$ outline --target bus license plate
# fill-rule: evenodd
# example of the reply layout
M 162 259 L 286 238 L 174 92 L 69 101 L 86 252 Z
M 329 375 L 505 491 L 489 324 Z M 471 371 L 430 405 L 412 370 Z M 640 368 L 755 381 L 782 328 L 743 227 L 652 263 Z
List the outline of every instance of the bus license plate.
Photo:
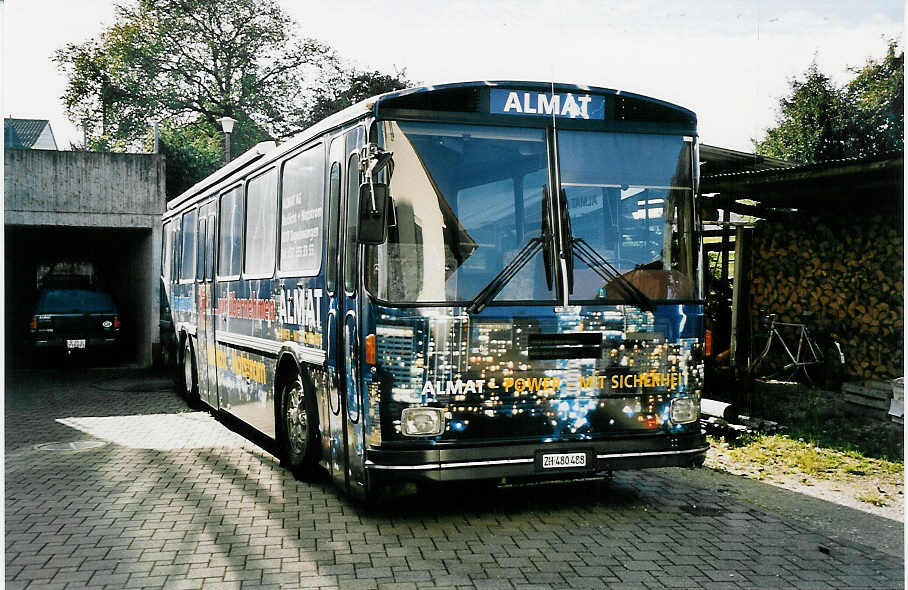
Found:
M 585 468 L 587 465 L 587 452 L 577 452 L 575 453 L 568 453 L 546 454 L 542 454 L 542 469 L 558 469 Z
M 86 347 L 86 339 L 80 339 L 70 340 L 66 340 L 67 348 L 72 349 L 76 348 L 83 349 Z

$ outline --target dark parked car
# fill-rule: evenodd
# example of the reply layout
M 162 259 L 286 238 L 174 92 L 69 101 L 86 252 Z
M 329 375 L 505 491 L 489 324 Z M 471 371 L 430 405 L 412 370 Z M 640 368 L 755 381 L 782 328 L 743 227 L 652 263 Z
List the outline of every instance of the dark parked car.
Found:
M 116 352 L 120 331 L 120 321 L 117 308 L 109 294 L 95 290 L 68 288 L 49 288 L 41 292 L 31 320 L 30 329 L 32 346 L 35 352 L 45 352 L 64 351 L 69 353 L 94 351 L 108 353 Z

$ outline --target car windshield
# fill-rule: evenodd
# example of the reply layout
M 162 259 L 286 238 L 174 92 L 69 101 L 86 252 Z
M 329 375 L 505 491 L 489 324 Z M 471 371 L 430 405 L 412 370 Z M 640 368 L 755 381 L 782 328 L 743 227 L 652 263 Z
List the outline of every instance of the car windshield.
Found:
M 589 248 L 607 261 L 624 279 L 605 280 L 588 257 L 585 262 L 575 251 L 572 300 L 623 300 L 627 298 L 627 282 L 631 283 L 651 300 L 686 299 L 694 297 L 692 191 L 691 143 L 678 135 L 563 131 L 558 132 L 559 169 L 573 237 L 582 239 Z
M 40 314 L 71 313 L 94 313 L 115 312 L 115 306 L 110 296 L 102 292 L 78 289 L 55 289 L 42 292 L 39 301 L 36 312 Z
M 545 130 L 407 122 L 383 122 L 380 127 L 385 149 L 394 153 L 394 169 L 389 188 L 395 204 L 396 225 L 390 228 L 388 242 L 369 248 L 366 268 L 367 286 L 378 298 L 395 302 L 470 302 L 532 239 L 541 235 L 543 193 L 548 182 Z M 542 254 L 538 251 L 496 296 L 495 301 L 553 301 L 553 293 L 547 284 Z

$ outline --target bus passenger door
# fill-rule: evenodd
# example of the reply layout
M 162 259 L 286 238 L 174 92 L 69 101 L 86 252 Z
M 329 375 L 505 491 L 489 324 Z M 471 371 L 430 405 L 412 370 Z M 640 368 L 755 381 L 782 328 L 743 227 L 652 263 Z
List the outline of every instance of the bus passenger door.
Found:
M 198 222 L 196 258 L 196 279 L 197 287 L 196 291 L 197 327 L 195 351 L 197 388 L 200 399 L 207 402 L 209 386 L 207 367 L 208 363 L 207 336 L 211 329 L 210 301 L 211 293 L 211 283 L 205 281 L 206 249 L 208 230 L 208 219 L 205 213 L 206 208 L 204 206 L 200 211 Z
M 339 237 L 342 227 L 340 223 L 343 200 L 343 169 L 345 164 L 344 137 L 334 138 L 330 146 L 328 184 L 328 228 L 325 277 L 328 311 L 326 319 L 327 369 L 328 375 L 327 408 L 326 415 L 320 416 L 323 437 L 327 440 L 325 461 L 332 477 L 337 485 L 346 490 L 347 457 L 346 452 L 347 446 L 344 417 L 346 412 L 343 407 L 344 393 L 346 383 L 344 377 L 342 339 L 339 335 L 339 327 L 343 326 L 341 297 L 343 288 L 339 273 Z
M 357 127 L 332 142 L 330 150 L 329 194 L 329 228 L 326 276 L 329 309 L 327 323 L 330 414 L 327 421 L 331 456 L 329 461 L 333 478 L 346 489 L 354 493 L 361 492 L 364 481 L 363 458 L 362 406 L 358 370 L 359 354 L 357 278 L 358 267 L 355 223 L 358 213 L 357 197 L 359 180 L 358 151 L 364 141 L 364 129 Z
M 345 151 L 347 155 L 343 215 L 341 219 L 340 268 L 337 290 L 341 297 L 338 321 L 339 349 L 343 355 L 344 397 L 348 490 L 356 496 L 365 493 L 365 476 L 364 467 L 365 440 L 361 383 L 361 336 L 359 332 L 359 294 L 361 290 L 358 279 L 359 269 L 357 232 L 359 211 L 358 198 L 360 176 L 359 171 L 359 151 L 364 143 L 365 133 L 363 127 L 356 127 L 345 134 Z
M 199 289 L 204 290 L 206 303 L 204 310 L 200 305 L 200 319 L 204 314 L 204 325 L 201 320 L 198 338 L 200 352 L 199 357 L 200 361 L 198 371 L 200 386 L 200 397 L 213 408 L 218 409 L 217 383 L 216 348 L 215 333 L 217 326 L 217 318 L 215 314 L 217 300 L 215 285 L 215 250 L 217 222 L 216 217 L 216 201 L 201 207 L 200 218 L 206 222 L 207 232 L 199 236 L 199 248 L 204 251 L 204 280 Z M 202 383 L 206 384 L 202 390 Z M 200 329 L 203 324 L 204 330 Z

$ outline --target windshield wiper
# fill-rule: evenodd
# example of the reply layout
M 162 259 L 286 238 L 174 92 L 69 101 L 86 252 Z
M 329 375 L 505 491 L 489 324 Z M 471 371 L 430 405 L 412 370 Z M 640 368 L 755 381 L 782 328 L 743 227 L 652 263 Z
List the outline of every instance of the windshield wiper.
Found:
M 469 313 L 474 314 L 481 312 L 488 304 L 506 285 L 535 255 L 542 247 L 544 240 L 540 237 L 530 238 L 530 240 L 518 253 L 476 296 L 467 308 Z
M 577 238 L 573 236 L 566 192 L 562 187 L 560 193 L 562 244 L 562 253 L 570 252 L 575 255 L 602 278 L 607 281 L 617 280 L 642 309 L 649 311 L 655 311 L 655 306 L 650 298 L 626 278 L 612 265 L 582 238 Z M 569 291 L 573 293 L 574 268 L 570 257 L 568 267 L 568 277 Z
M 607 281 L 617 281 L 644 311 L 655 311 L 655 306 L 652 300 L 641 290 L 620 273 L 616 268 L 597 252 L 582 238 L 571 238 L 572 251 L 576 256 L 601 277 Z
M 548 245 L 549 227 L 549 218 L 547 202 L 547 189 L 545 184 L 542 188 L 541 237 L 535 237 L 530 239 L 517 254 L 473 299 L 467 309 L 470 314 L 476 314 L 481 312 L 541 249 L 545 258 L 546 276 L 547 285 L 551 289 L 550 253 Z

